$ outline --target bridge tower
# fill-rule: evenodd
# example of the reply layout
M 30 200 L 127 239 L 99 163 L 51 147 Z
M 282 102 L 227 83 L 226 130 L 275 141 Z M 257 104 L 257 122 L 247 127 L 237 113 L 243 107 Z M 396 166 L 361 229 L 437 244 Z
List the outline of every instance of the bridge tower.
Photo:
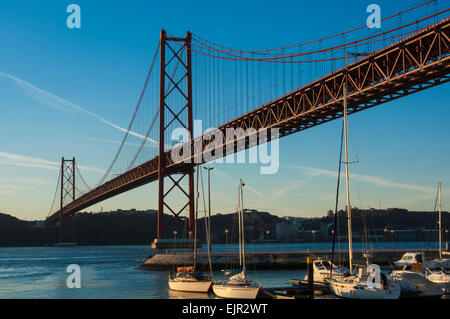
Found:
M 61 171 L 60 182 L 61 180 L 60 189 L 60 199 L 59 222 L 59 242 L 63 242 L 63 217 L 62 213 L 65 201 L 70 203 L 75 200 L 75 170 L 76 166 L 75 162 L 75 158 L 68 160 L 62 157 L 61 164 Z M 74 242 L 75 240 L 75 227 L 74 224 L 72 229 Z M 75 219 L 72 215 L 72 222 L 75 223 Z
M 173 216 L 169 223 L 176 219 L 183 223 L 179 216 L 186 209 L 188 209 L 189 215 L 189 222 L 186 226 L 192 235 L 194 225 L 194 169 L 192 164 L 184 165 L 182 169 L 175 172 L 167 170 L 167 163 L 169 158 L 166 157 L 165 142 L 165 136 L 171 125 L 179 125 L 188 131 L 191 137 L 193 137 L 192 81 L 191 62 L 191 33 L 187 32 L 185 38 L 181 38 L 169 37 L 164 29 L 160 35 L 160 96 L 159 119 L 159 151 L 158 174 L 158 215 L 157 238 L 163 238 L 165 225 L 164 222 L 164 211 L 167 210 Z M 179 209 L 175 209 L 169 205 L 169 200 L 168 195 L 175 191 L 181 192 L 182 197 L 186 196 L 186 203 Z M 164 191 L 164 177 L 169 178 L 173 185 L 169 188 L 167 192 Z M 187 176 L 188 180 L 187 190 L 181 185 L 181 181 Z

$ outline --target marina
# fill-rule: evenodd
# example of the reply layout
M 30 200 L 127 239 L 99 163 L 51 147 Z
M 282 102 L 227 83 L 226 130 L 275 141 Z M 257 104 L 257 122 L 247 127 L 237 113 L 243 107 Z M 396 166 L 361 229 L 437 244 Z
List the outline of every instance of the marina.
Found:
M 0 247 L 0 279 L 2 283 L 0 290 L 0 298 L 30 298 L 34 299 L 49 298 L 72 298 L 81 299 L 100 298 L 177 299 L 206 299 L 217 298 L 211 293 L 193 293 L 170 291 L 167 282 L 168 270 L 144 270 L 139 267 L 145 262 L 148 255 L 157 253 L 147 245 L 138 246 L 88 246 L 66 247 Z M 255 270 L 249 260 L 248 271 L 251 276 L 261 282 L 264 289 L 270 295 L 264 294 L 258 298 L 292 299 L 292 297 L 299 299 L 310 298 L 310 291 L 308 287 L 308 281 L 304 279 L 307 273 L 306 268 L 291 269 Z M 81 266 L 81 289 L 66 289 L 65 282 L 68 275 L 66 271 L 67 265 L 75 263 Z M 333 298 L 328 289 L 319 283 L 314 283 L 314 298 Z M 297 250 L 311 245 L 311 243 L 297 244 L 279 244 L 271 244 L 272 250 L 283 249 Z M 398 243 L 399 246 L 408 246 L 425 247 L 426 243 Z M 250 257 L 252 251 L 265 248 L 265 246 L 249 244 Z M 213 272 L 215 280 L 222 279 L 223 273 L 218 270 Z M 213 253 L 224 246 L 212 244 Z
M 303 251 L 280 251 L 262 252 L 250 251 L 246 252 L 248 264 L 253 268 L 261 270 L 266 269 L 274 270 L 277 269 L 306 269 L 307 263 L 307 257 L 311 255 L 315 258 L 331 259 L 331 250 L 309 252 L 305 250 Z M 157 270 L 171 270 L 180 265 L 188 264 L 192 259 L 192 253 L 180 252 L 158 252 L 140 265 L 140 269 Z M 388 269 L 392 262 L 401 258 L 409 249 L 385 249 L 370 251 L 373 255 L 372 261 Z M 211 252 L 211 259 L 214 270 L 226 269 L 230 263 L 239 264 L 239 254 L 236 252 Z M 206 252 L 200 252 L 197 256 L 197 265 L 207 267 L 208 265 L 208 256 Z M 424 253 L 427 258 L 431 259 L 438 256 L 438 249 L 416 249 L 415 251 Z M 343 259 L 348 258 L 348 252 L 344 251 L 339 251 L 335 254 L 339 254 Z M 355 257 L 363 255 L 366 251 L 362 250 L 354 250 Z M 361 257 L 355 261 L 360 264 L 365 264 L 366 260 Z

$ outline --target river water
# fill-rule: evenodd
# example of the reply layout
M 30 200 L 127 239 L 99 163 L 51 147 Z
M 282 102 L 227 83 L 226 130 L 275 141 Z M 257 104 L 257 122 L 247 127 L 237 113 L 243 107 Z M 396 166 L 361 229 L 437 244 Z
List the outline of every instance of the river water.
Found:
M 146 246 L 80 246 L 76 247 L 0 247 L 0 299 L 13 298 L 90 298 L 149 298 L 153 299 L 182 298 L 204 298 L 209 296 L 204 294 L 197 294 L 176 293 L 169 291 L 167 280 L 168 275 L 167 271 L 154 271 L 137 269 L 149 256 L 158 252 Z M 261 282 L 264 287 L 285 286 L 290 286 L 289 279 L 304 278 L 305 270 L 280 270 L 248 271 L 254 280 Z M 327 250 L 331 247 L 330 243 L 272 243 L 247 245 L 247 251 L 296 251 L 309 249 Z M 69 275 L 66 268 L 73 263 L 80 267 L 81 289 L 68 289 L 66 281 Z M 376 249 L 405 248 L 411 249 L 427 248 L 427 242 L 409 242 L 405 243 L 378 243 L 372 246 Z M 212 245 L 212 251 L 237 250 L 236 246 Z M 361 243 L 354 243 L 354 249 L 362 248 Z M 223 275 L 219 272 L 215 272 L 215 278 L 220 279 Z M 431 248 L 436 248 L 436 243 L 431 243 Z

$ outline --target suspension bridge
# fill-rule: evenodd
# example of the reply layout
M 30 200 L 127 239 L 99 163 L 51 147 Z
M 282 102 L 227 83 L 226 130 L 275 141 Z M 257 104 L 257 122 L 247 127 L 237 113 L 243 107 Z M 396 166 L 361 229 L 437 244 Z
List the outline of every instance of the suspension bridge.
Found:
M 272 141 L 342 117 L 344 95 L 347 99 L 349 115 L 449 82 L 450 78 L 450 20 L 447 8 L 439 10 L 434 0 L 417 5 L 381 20 L 384 28 L 376 29 L 366 25 L 321 39 L 274 49 L 239 50 L 207 40 L 188 31 L 184 37 L 177 37 L 162 30 L 149 71 L 127 130 L 112 162 L 96 185 L 90 186 L 82 176 L 74 158 L 70 160 L 62 158 L 59 179 L 49 214 L 45 222 L 46 226 L 59 226 L 59 240 L 63 238 L 63 220 L 90 206 L 146 184 L 158 181 L 158 214 L 157 237 L 164 238 L 164 214 L 168 213 L 176 221 L 184 214 L 188 216 L 187 230 L 193 230 L 195 205 L 194 172 L 198 165 Z M 171 133 L 178 128 L 183 128 L 188 134 L 188 139 L 174 146 Z M 185 199 L 184 204 L 175 208 L 171 198 L 173 192 Z M 205 133 L 194 126 L 194 119 L 201 119 L 203 127 L 215 128 Z M 243 134 L 229 136 L 230 128 Z M 266 133 L 271 129 L 277 129 L 277 134 Z M 263 132 L 265 138 L 253 139 Z M 154 69 L 159 60 L 159 73 Z M 135 146 L 134 156 L 128 151 Z M 174 152 L 180 156 L 174 159 Z

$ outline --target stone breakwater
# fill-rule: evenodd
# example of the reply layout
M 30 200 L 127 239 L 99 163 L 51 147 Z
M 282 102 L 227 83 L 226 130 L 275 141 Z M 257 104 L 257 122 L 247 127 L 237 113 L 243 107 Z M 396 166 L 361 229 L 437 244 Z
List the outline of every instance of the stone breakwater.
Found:
M 246 253 L 246 263 L 249 269 L 306 269 L 306 259 L 310 255 L 314 258 L 320 258 L 331 259 L 331 251 L 317 251 L 313 252 L 301 251 L 274 251 L 272 252 L 252 252 Z M 192 265 L 193 259 L 193 253 L 188 253 L 180 252 L 178 253 L 165 253 L 155 254 L 139 267 L 142 269 L 153 270 L 173 270 L 178 266 Z M 370 262 L 387 267 L 395 261 L 401 258 L 404 253 L 413 251 L 416 252 L 424 252 L 427 259 L 434 259 L 437 255 L 437 250 L 433 249 L 418 249 L 414 250 L 397 249 L 393 250 L 378 250 L 370 251 Z M 228 269 L 233 265 L 239 265 L 239 257 L 238 253 L 227 253 L 215 252 L 211 254 L 211 262 L 214 270 Z M 198 253 L 196 264 L 200 267 L 207 267 L 209 262 L 207 253 Z M 353 252 L 354 263 L 366 264 L 366 259 L 362 256 L 367 252 L 359 250 Z M 348 259 L 348 251 L 335 252 L 335 264 L 340 260 L 345 263 Z

